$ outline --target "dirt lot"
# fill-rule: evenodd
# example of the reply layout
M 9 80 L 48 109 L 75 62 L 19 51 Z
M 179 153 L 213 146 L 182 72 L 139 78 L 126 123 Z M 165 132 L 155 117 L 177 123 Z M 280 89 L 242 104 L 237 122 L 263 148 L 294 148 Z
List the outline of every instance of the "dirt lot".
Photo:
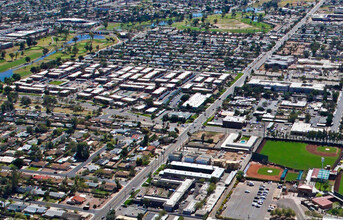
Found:
M 205 135 L 205 141 L 209 139 L 213 139 L 213 143 L 217 143 L 224 138 L 224 134 L 222 133 L 207 131 L 201 131 L 193 134 L 191 139 L 195 141 L 195 140 L 200 141 L 201 141 L 201 138 L 204 133 Z

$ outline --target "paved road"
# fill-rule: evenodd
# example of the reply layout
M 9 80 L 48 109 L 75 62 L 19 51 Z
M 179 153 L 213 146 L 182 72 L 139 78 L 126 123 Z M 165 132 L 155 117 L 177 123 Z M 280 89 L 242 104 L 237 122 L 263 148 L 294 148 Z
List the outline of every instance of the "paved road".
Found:
M 98 155 L 102 153 L 106 150 L 106 145 L 104 144 L 101 148 L 91 155 L 88 159 L 77 166 L 69 172 L 68 172 L 66 176 L 69 177 L 75 177 L 77 172 L 83 167 L 87 165 L 90 162 Z
M 335 113 L 334 114 L 333 123 L 331 127 L 331 131 L 336 132 L 340 131 L 339 130 L 339 127 L 341 120 L 343 112 L 343 92 L 341 91 L 339 95 L 339 96 Z

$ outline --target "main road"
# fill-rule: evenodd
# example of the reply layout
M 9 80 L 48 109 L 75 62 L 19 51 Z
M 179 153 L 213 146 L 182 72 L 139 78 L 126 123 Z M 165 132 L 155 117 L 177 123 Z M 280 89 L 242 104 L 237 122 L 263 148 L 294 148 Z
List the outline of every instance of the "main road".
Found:
M 166 149 L 162 156 L 153 161 L 144 169 L 139 173 L 122 189 L 101 209 L 94 215 L 93 219 L 99 219 L 103 216 L 112 208 L 116 209 L 129 197 L 130 193 L 133 190 L 141 186 L 149 174 L 151 171 L 151 173 L 158 168 L 160 164 L 164 163 L 167 159 L 166 155 L 175 151 L 176 149 L 184 144 L 188 138 L 188 132 L 192 133 L 196 131 L 201 128 L 204 122 L 211 116 L 215 113 L 216 109 L 222 105 L 223 101 L 228 95 L 233 94 L 235 87 L 239 87 L 243 85 L 246 79 L 251 73 L 251 71 L 257 69 L 276 51 L 288 40 L 290 36 L 296 32 L 303 24 L 305 24 L 309 16 L 313 15 L 323 3 L 326 0 L 322 0 L 317 4 L 287 33 L 280 39 L 276 43 L 274 47 L 269 51 L 258 57 L 250 64 L 245 68 L 243 72 L 243 76 L 241 77 L 229 88 L 213 103 L 190 125 L 181 133 L 176 142 L 167 148 Z

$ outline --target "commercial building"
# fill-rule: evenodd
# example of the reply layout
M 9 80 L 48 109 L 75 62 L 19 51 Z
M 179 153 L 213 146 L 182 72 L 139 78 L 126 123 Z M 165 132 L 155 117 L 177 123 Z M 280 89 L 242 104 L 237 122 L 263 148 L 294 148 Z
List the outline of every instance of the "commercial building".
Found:
M 191 163 L 175 161 L 172 161 L 170 164 L 172 168 L 165 169 L 160 172 L 160 176 L 164 176 L 179 177 L 183 176 L 184 177 L 200 179 L 209 179 L 213 178 L 220 179 L 225 171 L 224 168 L 221 168 L 216 166 L 200 164 Z
M 246 122 L 245 117 L 233 116 L 226 116 L 223 120 L 222 124 L 223 126 L 224 127 L 229 128 L 233 128 L 240 129 L 244 126 Z
M 249 140 L 237 140 L 237 139 L 239 136 L 239 134 L 235 133 L 231 133 L 221 146 L 221 149 L 223 149 L 235 151 L 251 151 L 258 138 L 257 136 L 250 136 Z
M 190 97 L 182 106 L 185 107 L 191 106 L 189 107 L 193 108 L 197 108 L 203 104 L 206 100 L 208 98 L 212 95 L 210 94 L 204 95 L 200 93 L 196 93 Z

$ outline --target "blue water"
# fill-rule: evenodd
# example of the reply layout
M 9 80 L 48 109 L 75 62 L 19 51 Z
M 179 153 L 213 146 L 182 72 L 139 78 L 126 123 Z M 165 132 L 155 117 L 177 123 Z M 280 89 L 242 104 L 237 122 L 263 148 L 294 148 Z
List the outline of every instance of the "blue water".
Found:
M 250 7 L 248 8 L 247 8 L 243 11 L 246 12 L 255 12 L 256 13 L 262 10 L 261 8 L 256 8 Z
M 77 38 L 78 38 L 77 42 L 79 42 L 83 40 L 89 40 L 91 39 L 89 35 L 88 34 L 86 35 L 78 35 Z M 105 39 L 105 37 L 101 35 L 94 35 L 94 38 L 92 39 Z M 66 43 L 68 44 L 73 44 L 74 42 L 75 41 L 71 40 Z
M 158 26 L 164 26 L 168 25 L 168 22 L 164 21 L 162 21 L 158 23 Z M 154 23 L 150 26 L 152 27 L 156 27 L 156 24 Z
M 1 72 L 0 75 L 0 80 L 3 81 L 4 81 L 5 78 L 8 78 L 12 76 L 13 74 L 13 70 L 11 69 L 4 72 Z
M 12 76 L 13 75 L 13 71 L 18 69 L 22 67 L 15 67 L 15 68 L 2 72 L 0 72 L 0 80 L 3 81 L 4 81 L 5 78 L 8 78 Z M 40 61 L 56 53 L 56 51 L 53 51 L 41 57 L 30 63 L 35 63 Z M 78 38 L 77 42 L 79 42 L 83 40 L 89 40 L 91 39 L 89 35 L 87 34 L 85 35 L 78 35 L 77 38 Z M 92 39 L 105 39 L 105 37 L 101 35 L 94 35 L 94 38 Z M 66 43 L 67 44 L 74 44 L 74 42 L 75 41 L 71 40 Z M 61 50 L 62 48 L 58 49 Z
M 193 13 L 192 16 L 194 18 L 201 17 L 204 15 L 201 13 Z
M 215 9 L 214 14 L 222 14 L 222 11 L 220 10 L 216 10 Z

